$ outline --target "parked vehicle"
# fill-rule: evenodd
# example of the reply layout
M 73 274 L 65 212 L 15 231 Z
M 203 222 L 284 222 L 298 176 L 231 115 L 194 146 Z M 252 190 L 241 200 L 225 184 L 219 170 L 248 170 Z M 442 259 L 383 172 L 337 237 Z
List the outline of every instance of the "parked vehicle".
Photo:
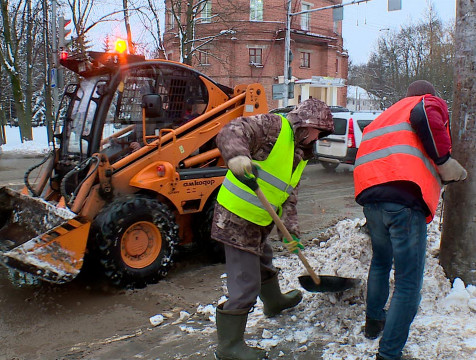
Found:
M 362 139 L 362 133 L 365 127 L 381 114 L 381 111 L 365 112 L 333 111 L 334 129 L 334 133 L 317 141 L 314 152 L 317 159 L 326 169 L 331 170 L 335 169 L 340 163 L 351 164 L 355 163 L 356 154 Z

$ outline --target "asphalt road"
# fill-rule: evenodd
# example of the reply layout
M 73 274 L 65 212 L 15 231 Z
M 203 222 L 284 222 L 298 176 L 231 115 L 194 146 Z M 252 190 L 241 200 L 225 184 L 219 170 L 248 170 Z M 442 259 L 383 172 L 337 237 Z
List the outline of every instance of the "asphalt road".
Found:
M 23 186 L 24 182 L 24 175 L 26 171 L 31 167 L 40 163 L 44 156 L 29 156 L 27 157 L 23 155 L 21 156 L 8 152 L 10 153 L 0 153 L 0 186 L 6 186 L 17 189 Z
M 124 290 L 113 288 L 97 274 L 87 274 L 65 285 L 14 286 L 9 280 L 6 269 L 0 267 L 0 359 L 32 360 L 39 359 L 149 359 L 173 360 L 198 359 L 211 359 L 216 340 L 216 334 L 207 332 L 185 333 L 176 321 L 182 310 L 190 313 L 195 326 L 214 329 L 206 317 L 197 313 L 197 306 L 215 303 L 223 294 L 223 280 L 220 276 L 225 272 L 223 264 L 210 265 L 202 257 L 191 254 L 178 260 L 165 279 L 144 289 Z M 363 217 L 362 210 L 353 200 L 353 178 L 352 167 L 345 165 L 338 167 L 336 172 L 325 171 L 320 164 L 310 164 L 305 170 L 301 183 L 298 206 L 303 241 L 312 239 L 316 234 L 344 218 Z M 22 183 L 24 170 L 38 163 L 42 158 L 26 158 L 6 157 L 2 155 L 0 159 L 0 185 L 11 184 L 18 187 Z M 303 352 L 298 352 L 294 345 L 281 344 L 272 351 L 271 358 L 278 358 L 278 351 L 283 351 L 294 359 L 321 359 L 322 344 L 316 343 Z M 148 319 L 155 314 L 163 314 L 166 320 L 161 326 L 151 327 Z M 275 324 L 279 327 L 286 326 L 284 317 Z

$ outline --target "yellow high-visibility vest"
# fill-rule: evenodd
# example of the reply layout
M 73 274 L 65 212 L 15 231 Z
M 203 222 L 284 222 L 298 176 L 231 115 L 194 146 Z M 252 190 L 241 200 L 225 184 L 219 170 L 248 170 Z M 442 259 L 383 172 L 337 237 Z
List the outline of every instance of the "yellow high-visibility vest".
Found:
M 266 160 L 262 161 L 252 160 L 259 167 L 257 181 L 260 188 L 279 216 L 281 216 L 282 210 L 282 206 L 300 180 L 303 171 L 308 161 L 301 160 L 293 172 L 294 150 L 294 135 L 290 124 L 284 116 L 280 115 L 282 120 L 282 126 L 278 137 L 269 155 Z M 233 213 L 251 222 L 261 226 L 269 225 L 272 221 L 272 218 L 261 203 L 254 191 L 237 179 L 229 169 L 219 191 L 217 199 L 218 203 Z

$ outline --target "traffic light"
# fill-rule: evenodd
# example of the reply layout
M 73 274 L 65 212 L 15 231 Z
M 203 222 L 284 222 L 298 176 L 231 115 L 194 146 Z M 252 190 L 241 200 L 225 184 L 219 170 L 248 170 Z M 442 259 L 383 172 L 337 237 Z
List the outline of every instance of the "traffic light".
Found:
M 66 19 L 62 16 L 60 16 L 59 19 L 59 31 L 58 35 L 59 35 L 58 47 L 62 50 L 69 45 L 72 41 L 72 39 L 66 39 L 66 37 L 70 35 L 72 31 L 71 29 L 66 29 L 67 26 L 71 23 L 71 19 Z

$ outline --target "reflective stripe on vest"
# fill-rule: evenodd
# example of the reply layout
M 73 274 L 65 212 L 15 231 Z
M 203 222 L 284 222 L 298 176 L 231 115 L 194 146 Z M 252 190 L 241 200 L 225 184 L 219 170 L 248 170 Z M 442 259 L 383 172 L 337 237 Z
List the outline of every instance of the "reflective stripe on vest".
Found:
M 391 107 L 365 128 L 361 144 L 357 153 L 354 170 L 355 197 L 367 188 L 392 181 L 412 181 L 420 187 L 424 200 L 432 214 L 426 218 L 428 222 L 433 218 L 439 201 L 441 185 L 441 181 L 434 163 L 427 155 L 422 143 L 409 122 L 411 110 L 421 101 L 425 102 L 423 96 L 417 96 L 403 99 Z
M 293 172 L 294 152 L 294 135 L 291 127 L 286 118 L 280 115 L 282 120 L 281 129 L 276 142 L 266 160 L 262 161 L 252 160 L 259 167 L 257 181 L 262 191 L 276 212 L 280 215 L 282 211 L 281 207 L 293 190 L 299 181 L 307 161 L 301 161 Z M 245 219 L 258 225 L 264 226 L 268 225 L 272 222 L 272 218 L 263 206 L 260 201 L 252 190 L 237 179 L 230 170 L 228 171 L 220 189 L 218 194 L 217 201 L 228 210 Z

